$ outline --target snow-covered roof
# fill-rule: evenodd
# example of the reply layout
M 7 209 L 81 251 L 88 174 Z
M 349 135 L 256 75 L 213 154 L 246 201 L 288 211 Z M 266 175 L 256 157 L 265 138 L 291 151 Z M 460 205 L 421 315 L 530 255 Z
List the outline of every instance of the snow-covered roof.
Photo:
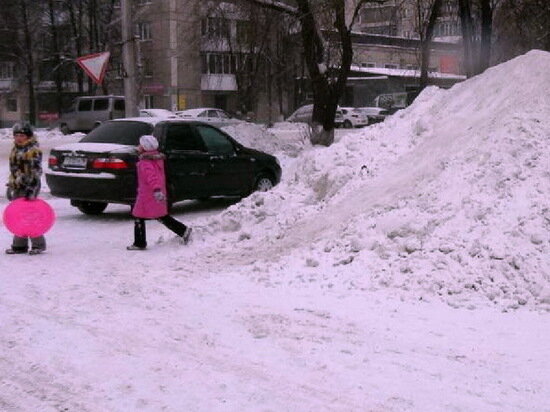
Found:
M 408 69 L 380 68 L 364 67 L 356 65 L 352 65 L 350 69 L 354 72 L 359 72 L 368 74 L 379 75 L 391 76 L 396 77 L 407 77 L 420 78 L 420 70 Z M 461 75 L 448 73 L 434 72 L 429 72 L 428 75 L 431 78 L 459 80 L 465 80 L 467 76 Z

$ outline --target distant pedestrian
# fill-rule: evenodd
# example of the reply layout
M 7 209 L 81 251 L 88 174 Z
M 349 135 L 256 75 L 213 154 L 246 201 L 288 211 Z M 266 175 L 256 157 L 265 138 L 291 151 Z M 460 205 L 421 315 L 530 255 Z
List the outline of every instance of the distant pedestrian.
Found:
M 168 212 L 166 181 L 164 164 L 165 156 L 158 151 L 158 141 L 153 135 L 145 135 L 140 138 L 140 143 L 138 147 L 139 159 L 136 166 L 137 176 L 137 194 L 135 203 L 131 212 L 135 218 L 134 227 L 134 243 L 126 248 L 129 250 L 145 250 L 147 245 L 145 219 L 156 219 L 162 223 L 169 229 L 182 238 L 184 244 L 188 243 L 192 229 L 170 216 Z
M 22 124 L 18 123 L 13 126 L 14 145 L 9 156 L 9 162 L 10 172 L 9 179 L 7 184 L 8 188 L 7 194 L 10 201 L 18 198 L 36 199 L 40 191 L 41 186 L 42 164 L 42 152 L 30 124 L 26 123 Z M 21 254 L 25 253 L 34 254 L 39 254 L 46 250 L 46 242 L 44 236 L 30 238 L 31 248 L 29 251 L 29 237 L 24 237 L 14 236 L 12 246 L 4 252 L 8 254 Z

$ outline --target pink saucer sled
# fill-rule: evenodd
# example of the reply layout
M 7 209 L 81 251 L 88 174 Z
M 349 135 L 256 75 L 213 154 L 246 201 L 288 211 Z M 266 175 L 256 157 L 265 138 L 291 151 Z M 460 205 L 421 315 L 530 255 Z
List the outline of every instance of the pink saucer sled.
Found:
M 46 233 L 53 225 L 55 221 L 55 214 L 51 206 L 43 200 L 39 199 L 28 200 L 24 198 L 19 198 L 14 200 L 4 209 L 3 216 L 3 221 L 8 230 L 13 234 L 20 237 L 37 237 Z

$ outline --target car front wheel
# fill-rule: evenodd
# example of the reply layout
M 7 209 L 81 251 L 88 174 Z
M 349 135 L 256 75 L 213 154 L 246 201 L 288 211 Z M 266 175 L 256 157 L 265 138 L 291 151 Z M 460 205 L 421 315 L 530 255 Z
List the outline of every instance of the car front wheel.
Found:
M 69 128 L 67 124 L 62 124 L 60 127 L 60 131 L 65 135 L 71 134 L 71 130 Z
M 100 202 L 82 201 L 76 203 L 76 206 L 82 213 L 90 215 L 97 215 L 102 213 L 106 208 L 108 204 L 109 203 Z
M 345 120 L 343 124 L 343 127 L 346 128 L 352 128 L 353 125 L 352 124 L 349 120 Z
M 255 184 L 254 191 L 266 192 L 267 191 L 271 190 L 274 186 L 273 182 L 269 176 L 265 175 L 260 175 L 257 179 Z

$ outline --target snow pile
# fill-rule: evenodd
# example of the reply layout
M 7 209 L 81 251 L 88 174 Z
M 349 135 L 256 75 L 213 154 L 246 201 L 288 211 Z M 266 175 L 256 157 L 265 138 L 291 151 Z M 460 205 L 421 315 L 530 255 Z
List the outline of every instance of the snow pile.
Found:
M 39 143 L 45 139 L 58 139 L 64 136 L 60 134 L 60 133 L 58 128 L 51 129 L 41 128 L 35 128 L 34 132 L 38 139 Z M 10 128 L 0 128 L 0 140 L 6 139 L 12 140 L 13 136 L 12 129 Z M 67 140 L 73 141 L 76 139 L 80 139 L 86 135 L 83 133 L 74 133 L 69 136 L 66 136 Z
M 448 90 L 427 88 L 413 105 L 382 124 L 349 134 L 329 148 L 310 148 L 284 170 L 284 180 L 272 193 L 252 195 L 209 223 L 207 230 L 227 232 L 227 238 L 236 240 L 251 248 L 250 257 L 275 254 L 280 262 L 256 262 L 258 280 L 269 284 L 296 283 L 322 288 L 367 289 L 391 288 L 404 297 L 422 299 L 439 296 L 451 305 L 472 307 L 481 302 L 492 302 L 505 309 L 524 305 L 550 308 L 550 209 L 548 198 L 550 191 L 550 77 L 546 74 L 550 63 L 550 53 L 534 51 L 491 69 Z M 283 265 L 294 270 L 279 271 Z
M 245 146 L 272 154 L 276 153 L 280 156 L 296 157 L 304 148 L 305 146 L 309 146 L 308 133 L 303 124 L 283 123 L 276 123 L 273 128 L 268 128 L 266 125 L 243 122 L 235 125 L 223 127 L 223 130 L 239 142 Z

